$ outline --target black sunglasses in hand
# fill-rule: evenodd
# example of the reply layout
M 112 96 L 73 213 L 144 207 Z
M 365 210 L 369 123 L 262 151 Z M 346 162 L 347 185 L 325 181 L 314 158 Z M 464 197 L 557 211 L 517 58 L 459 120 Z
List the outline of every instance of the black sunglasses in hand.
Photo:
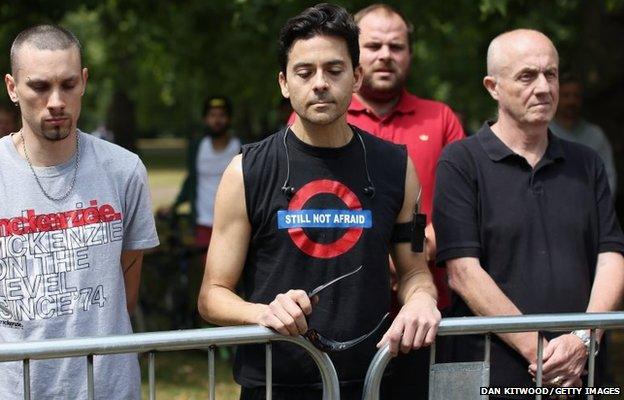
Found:
M 362 342 L 377 332 L 389 315 L 387 312 L 381 319 L 375 328 L 369 332 L 359 337 L 346 341 L 341 342 L 325 337 L 316 330 L 311 328 L 302 335 L 309 341 L 318 349 L 325 352 L 337 352 L 346 350 L 353 347 Z M 328 282 L 317 287 L 307 294 L 309 298 L 311 298 L 317 295 L 322 291 L 327 288 L 343 279 L 353 275 L 360 271 L 364 267 L 361 265 L 355 270 L 340 276 Z

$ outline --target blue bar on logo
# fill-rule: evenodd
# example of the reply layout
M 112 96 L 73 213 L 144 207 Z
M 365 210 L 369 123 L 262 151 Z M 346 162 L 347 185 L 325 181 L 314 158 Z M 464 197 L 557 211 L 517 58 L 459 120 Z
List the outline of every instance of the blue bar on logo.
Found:
M 372 215 L 370 210 L 348 210 L 326 209 L 305 209 L 303 210 L 279 210 L 277 214 L 279 229 L 302 228 L 370 228 L 372 225 Z

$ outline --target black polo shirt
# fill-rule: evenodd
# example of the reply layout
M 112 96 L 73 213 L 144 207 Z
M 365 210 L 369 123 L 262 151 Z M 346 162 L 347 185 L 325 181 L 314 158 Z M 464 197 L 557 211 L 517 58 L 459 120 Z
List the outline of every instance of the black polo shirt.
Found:
M 584 312 L 588 304 L 598 253 L 611 251 L 624 252 L 624 237 L 616 217 L 603 163 L 597 154 L 587 147 L 557 138 L 549 132 L 546 153 L 533 169 L 525 159 L 511 150 L 493 133 L 488 124 L 484 125 L 476 135 L 447 146 L 438 161 L 433 212 L 433 220 L 437 242 L 437 262 L 443 265 L 448 260 L 463 257 L 477 257 L 484 269 L 523 314 Z M 492 352 L 492 385 L 532 385 L 524 359 L 499 340 L 495 340 Z M 481 340 L 455 341 L 453 352 L 461 358 L 474 359 L 483 357 Z M 474 315 L 458 295 L 453 294 L 451 312 L 454 317 Z

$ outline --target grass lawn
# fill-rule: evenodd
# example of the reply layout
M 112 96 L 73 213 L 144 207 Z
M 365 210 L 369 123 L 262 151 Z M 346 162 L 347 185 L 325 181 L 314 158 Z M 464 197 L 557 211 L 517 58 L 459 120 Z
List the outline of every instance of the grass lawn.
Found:
M 200 351 L 183 351 L 179 352 L 165 352 L 156 354 L 156 399 L 175 400 L 203 400 L 208 398 L 208 370 L 207 353 Z M 216 356 L 216 398 L 220 400 L 234 400 L 239 398 L 239 386 L 233 382 L 231 366 L 228 362 L 221 361 Z M 147 353 L 141 358 L 142 376 L 142 397 L 147 400 L 149 392 L 147 368 Z
M 208 398 L 207 355 L 199 351 L 186 351 L 184 352 L 170 352 L 158 353 L 156 357 L 156 366 L 157 398 L 167 400 L 181 400 L 204 399 Z M 185 154 L 184 141 L 173 139 L 165 140 L 144 140 L 139 143 L 142 158 L 147 167 L 154 208 L 169 205 L 173 202 L 186 173 L 185 168 Z M 624 388 L 624 331 L 620 330 L 612 333 L 609 354 L 612 371 L 611 376 L 614 384 Z M 228 362 L 220 361 L 217 356 L 217 380 L 216 393 L 219 400 L 238 399 L 239 387 L 232 381 L 231 366 Z M 147 374 L 147 355 L 141 361 L 142 369 L 143 397 L 148 399 Z
M 139 142 L 141 157 L 147 168 L 154 209 L 164 206 L 170 205 L 174 200 L 186 175 L 185 162 L 186 152 L 184 140 L 170 139 L 156 139 L 148 140 L 144 139 Z

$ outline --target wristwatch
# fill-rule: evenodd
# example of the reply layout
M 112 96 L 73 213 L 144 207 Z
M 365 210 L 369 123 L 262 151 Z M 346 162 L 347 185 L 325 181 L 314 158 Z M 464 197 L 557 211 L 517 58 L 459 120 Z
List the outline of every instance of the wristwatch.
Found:
M 571 332 L 571 334 L 576 336 L 581 340 L 583 344 L 586 348 L 587 354 L 589 354 L 590 348 L 591 337 L 589 333 L 585 330 L 576 330 Z M 597 341 L 596 340 L 595 351 L 594 355 L 597 355 L 599 351 L 599 345 Z

